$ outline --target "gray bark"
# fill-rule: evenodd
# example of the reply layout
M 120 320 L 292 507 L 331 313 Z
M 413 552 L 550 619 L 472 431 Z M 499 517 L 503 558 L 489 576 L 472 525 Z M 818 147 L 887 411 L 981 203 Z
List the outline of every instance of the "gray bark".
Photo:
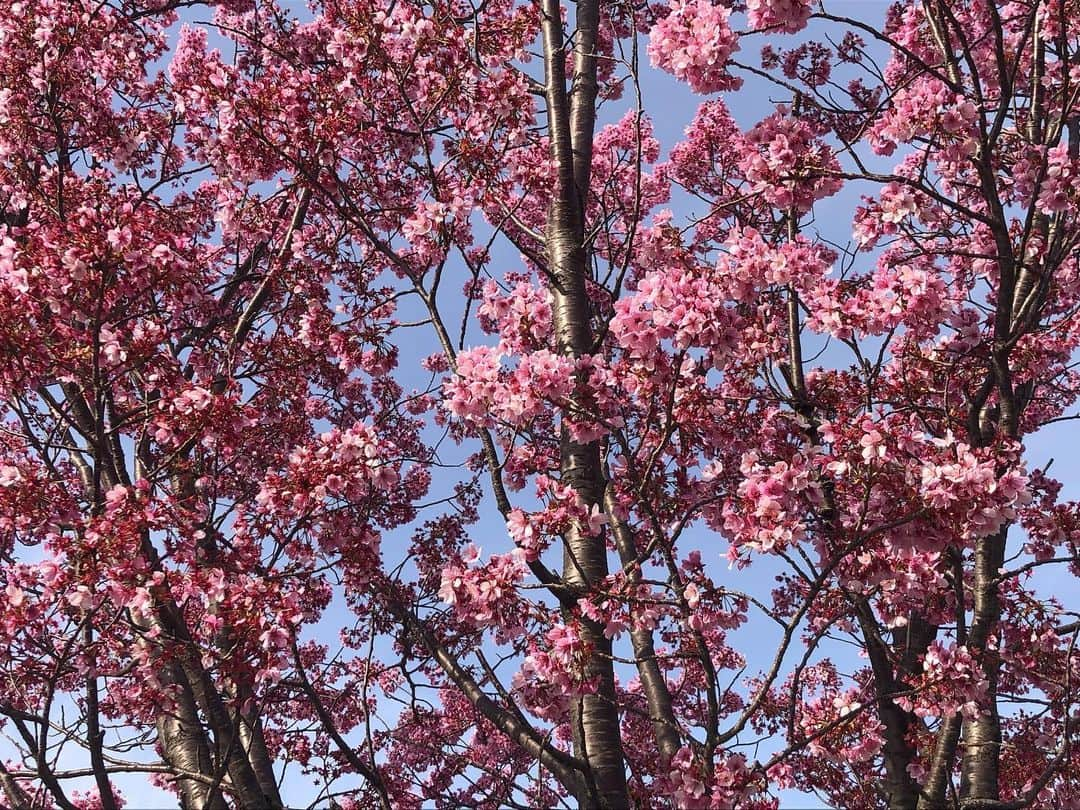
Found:
M 960 735 L 961 722 L 959 713 L 944 719 L 938 732 L 936 744 L 927 778 L 918 805 L 918 810 L 944 810 L 947 806 L 946 798 L 949 786 L 954 752 Z
M 546 71 L 546 93 L 551 157 L 557 171 L 545 232 L 553 298 L 553 316 L 558 353 L 574 358 L 591 352 L 593 339 L 586 285 L 590 264 L 585 237 L 584 212 L 590 178 L 597 87 L 595 49 L 599 16 L 598 0 L 583 0 L 577 4 L 573 85 L 567 92 L 564 36 L 558 0 L 543 0 L 543 28 Z M 573 701 L 571 715 L 575 752 L 588 766 L 586 794 L 577 796 L 583 806 L 603 808 L 629 807 L 610 641 L 596 623 L 580 619 L 582 639 L 592 651 L 581 675 L 597 683 L 597 691 Z M 572 487 L 587 505 L 601 504 L 605 488 L 598 443 L 578 443 L 563 427 L 560 439 L 560 468 L 563 483 Z M 609 573 L 604 538 L 591 537 L 574 527 L 563 538 L 564 557 L 563 580 L 576 593 L 586 592 Z
M 631 630 L 630 635 L 635 660 L 658 748 L 664 760 L 670 760 L 681 746 L 680 728 L 674 714 L 672 698 L 665 676 L 656 657 L 652 631 L 644 630 Z M 609 485 L 606 491 L 604 504 L 623 568 L 629 582 L 634 585 L 641 580 L 640 568 L 637 562 L 638 552 L 630 529 L 625 522 L 615 517 L 615 498 Z
M 13 778 L 1 761 L 0 764 L 0 790 L 2 790 L 5 800 L 12 810 L 28 810 L 31 806 L 31 802 L 30 798 L 20 785 L 17 780 Z
M 1001 606 L 998 591 L 998 575 L 1004 563 L 1007 526 L 996 534 L 979 540 L 975 551 L 973 597 L 973 616 L 969 637 L 969 648 L 980 651 L 982 656 L 982 670 L 991 698 L 982 714 L 964 725 L 964 755 L 962 759 L 960 792 L 966 804 L 989 807 L 997 803 L 999 796 L 999 770 L 1001 743 L 1000 718 L 996 699 L 1000 667 L 1000 657 L 995 650 L 987 648 L 987 643 L 1001 616 Z

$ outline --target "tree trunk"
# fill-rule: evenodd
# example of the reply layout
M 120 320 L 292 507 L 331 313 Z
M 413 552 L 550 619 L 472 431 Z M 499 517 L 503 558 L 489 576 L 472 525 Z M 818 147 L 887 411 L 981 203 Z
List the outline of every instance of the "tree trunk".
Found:
M 551 156 L 557 172 L 545 233 L 553 299 L 553 319 L 558 353 L 575 358 L 591 352 L 593 339 L 586 280 L 590 265 L 585 238 L 584 216 L 590 175 L 597 86 L 595 52 L 599 13 L 597 0 L 584 0 L 577 4 L 573 86 L 566 91 L 564 34 L 558 0 L 543 0 L 546 91 Z M 570 714 L 576 755 L 588 764 L 586 795 L 577 797 L 582 806 L 605 808 L 629 807 L 610 643 L 598 624 L 580 618 L 582 640 L 590 651 L 582 676 L 596 684 L 595 692 L 574 700 Z M 560 469 L 563 483 L 572 487 L 587 505 L 601 504 L 605 489 L 598 443 L 577 443 L 563 426 L 560 441 Z M 587 591 L 608 574 L 606 543 L 602 537 L 591 537 L 576 526 L 564 535 L 563 579 L 576 594 Z
M 1007 527 L 1003 527 L 997 534 L 979 539 L 975 552 L 973 592 L 973 617 L 967 646 L 981 655 L 981 664 L 990 699 L 983 712 L 975 719 L 965 723 L 963 736 L 964 748 L 961 770 L 961 796 L 965 804 L 982 807 L 993 807 L 999 799 L 999 770 L 1001 739 L 1000 721 L 996 697 L 1001 658 L 996 649 L 987 649 L 987 643 L 1001 616 L 1001 609 L 997 579 L 1004 562 Z
M 174 663 L 166 667 L 168 682 L 175 687 L 173 710 L 160 713 L 157 722 L 159 739 L 164 757 L 168 764 L 182 771 L 201 774 L 213 779 L 214 767 L 205 731 L 198 717 L 198 711 L 189 687 L 178 665 Z M 213 794 L 210 784 L 204 780 L 179 778 L 177 784 L 182 810 L 226 810 L 226 805 L 219 791 Z
M 665 675 L 657 659 L 652 631 L 643 629 L 630 631 L 630 637 L 643 694 L 646 700 L 658 749 L 664 762 L 668 763 L 681 747 L 680 728 L 675 716 L 672 698 Z M 638 552 L 630 527 L 622 520 L 615 516 L 616 499 L 610 484 L 605 491 L 604 506 L 619 555 L 621 564 L 629 582 L 636 585 L 641 579 L 640 567 L 637 563 Z
M 885 772 L 882 788 L 888 799 L 889 810 L 916 810 L 919 795 L 917 783 L 913 780 L 907 769 L 914 758 L 914 752 L 907 738 L 911 719 L 894 701 L 894 697 L 904 689 L 896 678 L 889 656 L 888 646 L 880 634 L 879 627 L 870 605 L 865 599 L 858 599 L 855 603 L 859 622 L 874 677 L 874 683 L 877 694 L 877 712 L 884 729 L 883 761 Z

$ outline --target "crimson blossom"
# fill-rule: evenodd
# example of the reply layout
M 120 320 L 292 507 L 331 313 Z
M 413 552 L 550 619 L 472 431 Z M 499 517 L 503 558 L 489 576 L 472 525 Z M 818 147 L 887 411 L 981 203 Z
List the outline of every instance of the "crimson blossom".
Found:
M 4 807 L 118 810 L 156 785 L 186 809 L 277 808 L 299 801 L 340 808 L 581 807 L 777 808 L 782 790 L 802 791 L 839 808 L 1079 808 L 1080 622 L 1041 582 L 1075 588 L 1080 508 L 1025 443 L 1041 427 L 1075 418 L 1080 312 L 1080 1 L 914 0 L 890 5 L 819 0 L 674 0 L 646 3 L 540 0 L 310 0 L 4 0 L 0 18 L 0 713 Z M 649 118 L 658 85 L 700 95 L 681 139 L 665 149 Z

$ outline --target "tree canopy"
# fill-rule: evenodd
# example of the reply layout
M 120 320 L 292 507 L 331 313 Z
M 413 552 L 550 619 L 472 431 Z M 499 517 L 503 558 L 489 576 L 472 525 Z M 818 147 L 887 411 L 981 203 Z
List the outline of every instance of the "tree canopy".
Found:
M 297 799 L 345 810 L 435 807 L 776 808 L 783 789 L 813 794 L 837 808 L 1077 808 L 1078 605 L 1039 582 L 1076 583 L 1080 510 L 1024 444 L 1042 427 L 1076 418 L 1080 332 L 1080 4 L 1073 0 L 925 0 L 884 4 L 815 0 L 673 0 L 649 3 L 541 0 L 313 0 L 308 7 L 268 0 L 5 0 L 0 11 L 0 596 L 0 790 L 9 809 L 119 810 L 132 774 L 173 794 L 185 810 L 283 808 Z M 662 145 L 652 122 L 681 113 L 642 87 L 660 70 L 698 94 L 678 143 Z

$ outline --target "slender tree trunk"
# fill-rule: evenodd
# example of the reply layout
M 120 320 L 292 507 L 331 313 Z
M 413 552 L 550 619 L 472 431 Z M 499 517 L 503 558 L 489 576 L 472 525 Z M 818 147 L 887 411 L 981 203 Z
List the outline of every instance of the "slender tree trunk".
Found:
M 887 645 L 880 635 L 879 626 L 869 603 L 861 598 L 856 603 L 857 614 L 874 677 L 875 688 L 877 692 L 878 716 L 884 727 L 883 757 L 885 776 L 882 786 L 887 797 L 889 810 L 916 810 L 918 799 L 918 785 L 912 778 L 907 769 L 915 756 L 907 737 L 911 721 L 908 714 L 895 704 L 893 697 L 902 689 L 895 676 Z
M 117 810 L 117 806 L 108 775 L 103 753 L 104 734 L 100 724 L 100 708 L 98 691 L 97 674 L 87 676 L 85 696 L 87 725 L 87 740 L 90 760 L 99 794 L 99 800 L 103 810 Z M 87 614 L 84 620 L 83 639 L 88 651 L 93 649 L 94 635 L 91 617 Z
M 545 233 L 552 288 L 554 326 L 558 352 L 575 358 L 591 352 L 593 339 L 586 282 L 590 266 L 585 238 L 584 211 L 591 172 L 592 139 L 595 122 L 596 77 L 595 46 L 600 6 L 595 0 L 583 0 L 577 4 L 573 86 L 566 91 L 564 34 L 558 0 L 543 0 L 546 90 L 551 156 L 557 172 Z M 583 806 L 605 808 L 629 807 L 618 710 L 615 693 L 611 643 L 597 623 L 580 619 L 582 639 L 590 651 L 582 675 L 596 684 L 596 691 L 574 701 L 570 714 L 576 755 L 588 764 L 587 795 L 577 797 Z M 573 488 L 587 505 L 601 504 L 605 487 L 598 444 L 576 442 L 563 426 L 560 439 L 561 481 Z M 591 537 L 576 526 L 564 535 L 563 579 L 576 592 L 586 592 L 609 574 L 605 540 L 601 537 Z
M 664 761 L 669 761 L 677 752 L 681 745 L 680 728 L 674 714 L 673 701 L 664 673 L 657 660 L 652 632 L 644 629 L 630 631 L 630 637 L 639 676 L 651 720 L 658 749 Z M 616 498 L 609 485 L 605 493 L 604 505 L 623 569 L 630 584 L 637 584 L 641 578 L 640 567 L 637 563 L 638 552 L 630 527 L 615 516 Z
M 918 810 L 944 810 L 948 807 L 947 800 L 954 753 L 960 736 L 961 721 L 959 713 L 943 718 L 941 726 L 938 732 L 929 770 L 918 805 Z
M 996 699 L 1000 666 L 1000 656 L 995 649 L 988 649 L 987 643 L 1001 617 L 1001 609 L 997 579 L 1004 562 L 1007 527 L 1003 527 L 997 534 L 979 540 L 975 550 L 973 593 L 973 616 L 969 638 L 969 647 L 981 653 L 981 664 L 990 699 L 982 714 L 965 724 L 963 737 L 964 747 L 961 770 L 961 795 L 965 805 L 977 807 L 994 807 L 999 801 L 999 770 L 1001 739 L 1000 719 Z
M 274 797 L 279 795 L 274 769 L 274 764 L 266 745 L 260 713 L 256 710 L 248 714 L 241 714 L 239 732 L 244 751 L 253 768 L 257 780 L 264 795 Z M 242 700 L 253 697 L 252 689 L 245 687 L 242 691 Z
M 19 784 L 17 780 L 13 778 L 1 761 L 0 763 L 0 788 L 10 810 L 28 810 L 31 806 L 31 799 Z

